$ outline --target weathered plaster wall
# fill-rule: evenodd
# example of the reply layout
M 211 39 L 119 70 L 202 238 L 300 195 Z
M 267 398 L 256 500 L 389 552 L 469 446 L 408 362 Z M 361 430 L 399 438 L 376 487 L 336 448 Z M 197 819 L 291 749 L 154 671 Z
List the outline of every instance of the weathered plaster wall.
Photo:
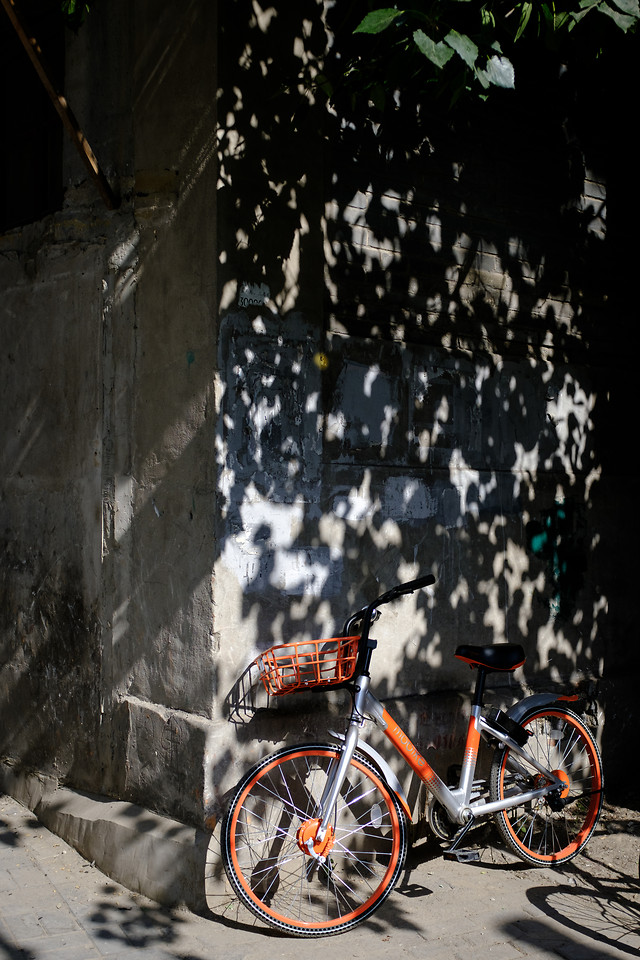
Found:
M 121 208 L 109 214 L 102 208 L 73 151 L 66 147 L 66 206 L 49 220 L 2 236 L 3 394 L 7 399 L 3 428 L 2 524 L 3 538 L 2 670 L 3 756 L 20 767 L 52 773 L 78 786 L 134 799 L 184 818 L 202 819 L 206 722 L 217 694 L 212 621 L 213 520 L 215 511 L 213 385 L 216 327 L 214 118 L 216 78 L 216 6 L 192 3 L 180 8 L 143 4 L 98 12 L 68 44 L 67 92 L 92 145 L 122 195 Z
M 103 568 L 108 626 L 103 640 L 110 674 L 106 685 L 112 699 L 111 760 L 108 766 L 108 790 L 188 819 L 201 815 L 205 787 L 203 761 L 206 739 L 202 720 L 210 715 L 217 689 L 212 632 L 212 589 L 214 493 L 212 371 L 215 360 L 215 244 L 216 212 L 213 155 L 216 66 L 215 7 L 193 4 L 179 10 L 166 6 L 159 16 L 155 4 L 136 5 L 131 48 L 132 207 L 131 232 L 121 250 L 120 280 L 114 291 L 110 344 L 113 374 L 108 430 L 113 449 L 113 500 L 107 508 Z
M 220 342 L 227 375 L 221 413 L 220 452 L 221 533 L 216 582 L 222 588 L 215 614 L 221 637 L 221 674 L 230 688 L 243 665 L 270 644 L 337 634 L 346 615 L 397 581 L 431 570 L 439 578 L 436 588 L 386 609 L 375 635 L 382 641 L 374 663 L 373 678 L 381 695 L 392 698 L 444 691 L 470 691 L 470 671 L 452 656 L 459 642 L 523 642 L 529 663 L 513 683 L 500 677 L 494 699 L 507 703 L 528 686 L 561 688 L 601 675 L 604 663 L 607 599 L 600 592 L 597 541 L 602 519 L 592 513 L 589 501 L 593 462 L 589 436 L 589 408 L 595 401 L 594 375 L 585 369 L 541 361 L 535 364 L 498 361 L 492 371 L 476 360 L 404 343 L 328 335 L 321 364 L 317 364 L 317 339 L 301 318 L 230 313 L 224 320 Z M 279 713 L 254 717 L 248 709 L 244 717 L 256 734 L 277 741 L 281 730 Z M 447 723 L 414 731 L 423 746 L 442 738 Z M 462 710 L 452 738 L 459 740 L 465 718 Z M 572 430 L 575 437 L 567 450 L 561 442 Z M 414 715 L 431 709 L 415 701 Z
M 554 126 L 554 110 L 522 102 L 509 118 L 488 111 L 460 137 L 435 136 L 403 151 L 409 135 L 400 128 L 386 139 L 331 115 L 309 80 L 332 51 L 323 44 L 324 24 L 314 3 L 285 18 L 277 4 L 262 13 L 247 2 L 227 6 L 220 20 L 224 49 L 219 98 L 220 225 L 219 500 L 215 625 L 221 648 L 220 671 L 227 688 L 258 651 L 273 643 L 337 632 L 345 615 L 396 581 L 430 569 L 440 578 L 436 589 L 388 610 L 376 630 L 382 642 L 373 677 L 384 696 L 470 689 L 471 676 L 452 656 L 458 642 L 523 641 L 528 657 L 527 670 L 493 696 L 508 701 L 526 686 L 580 686 L 601 724 L 607 674 L 620 678 L 617 626 L 624 607 L 624 564 L 610 552 L 619 535 L 608 505 L 623 494 L 614 449 L 627 393 L 612 365 L 609 301 L 618 281 L 609 271 L 605 177 L 584 164 Z M 244 737 L 277 742 L 296 705 L 281 702 L 270 712 L 253 712 L 244 677 L 230 698 Z M 326 726 L 320 699 L 301 709 L 290 735 Z M 282 76 L 298 77 L 304 108 L 283 91 Z M 418 742 L 442 741 L 442 728 L 429 732 L 417 726 Z M 234 769 L 238 775 L 248 756 L 239 752 Z
M 90 781 L 96 766 L 96 739 L 100 702 L 100 616 L 99 595 L 100 545 L 95 533 L 100 514 L 101 460 L 101 354 L 100 313 L 90 291 L 104 260 L 99 244 L 89 243 L 50 260 L 38 244 L 37 232 L 24 232 L 35 244 L 3 256 L 3 377 L 1 533 L 2 547 L 2 684 L 0 697 L 2 750 L 38 768 L 53 763 L 56 770 L 71 771 L 81 784 Z

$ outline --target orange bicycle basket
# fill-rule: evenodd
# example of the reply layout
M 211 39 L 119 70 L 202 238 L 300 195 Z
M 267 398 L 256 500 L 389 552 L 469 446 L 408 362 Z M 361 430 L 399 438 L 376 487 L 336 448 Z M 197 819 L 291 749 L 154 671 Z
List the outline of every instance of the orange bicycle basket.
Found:
M 351 678 L 355 670 L 359 637 L 355 636 L 293 643 L 271 647 L 253 661 L 260 669 L 264 685 L 268 693 L 273 696 L 285 695 L 299 690 L 330 686 L 345 682 Z

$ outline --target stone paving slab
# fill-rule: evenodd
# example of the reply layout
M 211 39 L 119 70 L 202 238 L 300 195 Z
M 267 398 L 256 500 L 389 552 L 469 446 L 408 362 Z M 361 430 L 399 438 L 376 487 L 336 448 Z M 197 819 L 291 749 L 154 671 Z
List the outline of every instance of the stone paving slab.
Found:
M 113 882 L 40 824 L 34 815 L 11 798 L 0 796 L 0 958 L 27 960 L 128 960 L 144 953 L 145 960 L 262 960 L 266 957 L 290 960 L 325 957 L 327 950 L 339 950 L 341 956 L 358 960 L 419 960 L 476 960 L 480 956 L 495 960 L 604 960 L 640 957 L 640 886 L 637 873 L 637 852 L 629 857 L 629 848 L 640 847 L 640 838 L 618 823 L 615 834 L 604 831 L 593 837 L 586 854 L 561 871 L 530 869 L 502 851 L 491 836 L 483 842 L 479 864 L 460 864 L 443 860 L 434 844 L 422 843 L 412 850 L 406 871 L 387 903 L 364 925 L 335 939 L 306 940 L 284 937 L 261 926 L 240 906 L 233 905 L 227 918 L 166 908 Z

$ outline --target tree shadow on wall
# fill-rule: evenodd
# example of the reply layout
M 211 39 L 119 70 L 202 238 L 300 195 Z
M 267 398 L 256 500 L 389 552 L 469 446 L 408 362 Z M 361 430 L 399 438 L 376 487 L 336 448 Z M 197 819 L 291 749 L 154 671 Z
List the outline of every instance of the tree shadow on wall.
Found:
M 525 642 L 529 682 L 563 684 L 581 674 L 600 679 L 615 648 L 611 611 L 620 603 L 611 539 L 617 522 L 603 506 L 613 492 L 600 432 L 618 388 L 605 321 L 610 290 L 598 137 L 580 143 L 581 129 L 567 131 L 567 112 L 576 89 L 558 85 L 548 66 L 523 81 L 518 95 L 498 93 L 489 103 L 446 117 L 409 100 L 393 104 L 378 129 L 343 102 L 329 108 L 313 78 L 337 75 L 354 24 L 338 5 L 276 3 L 263 11 L 247 0 L 235 0 L 220 13 L 222 63 L 219 99 L 221 317 L 220 362 L 225 390 L 218 446 L 224 507 L 218 531 L 222 562 L 242 584 L 244 617 L 256 621 L 259 647 L 336 628 L 346 614 L 387 585 L 431 568 L 440 578 L 435 617 L 426 600 L 419 601 L 406 652 L 434 625 L 416 662 L 405 652 L 403 692 L 456 684 L 449 657 L 460 640 Z M 435 649 L 447 655 L 433 671 Z

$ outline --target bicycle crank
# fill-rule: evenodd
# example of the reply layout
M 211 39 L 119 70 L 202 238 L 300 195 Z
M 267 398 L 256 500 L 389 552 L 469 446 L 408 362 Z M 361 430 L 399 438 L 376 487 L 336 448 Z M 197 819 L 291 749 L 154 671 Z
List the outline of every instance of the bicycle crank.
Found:
M 442 840 L 452 842 L 459 829 L 459 825 L 453 822 L 449 817 L 444 807 L 435 799 L 435 798 L 430 797 L 426 810 L 428 824 L 435 836 Z

